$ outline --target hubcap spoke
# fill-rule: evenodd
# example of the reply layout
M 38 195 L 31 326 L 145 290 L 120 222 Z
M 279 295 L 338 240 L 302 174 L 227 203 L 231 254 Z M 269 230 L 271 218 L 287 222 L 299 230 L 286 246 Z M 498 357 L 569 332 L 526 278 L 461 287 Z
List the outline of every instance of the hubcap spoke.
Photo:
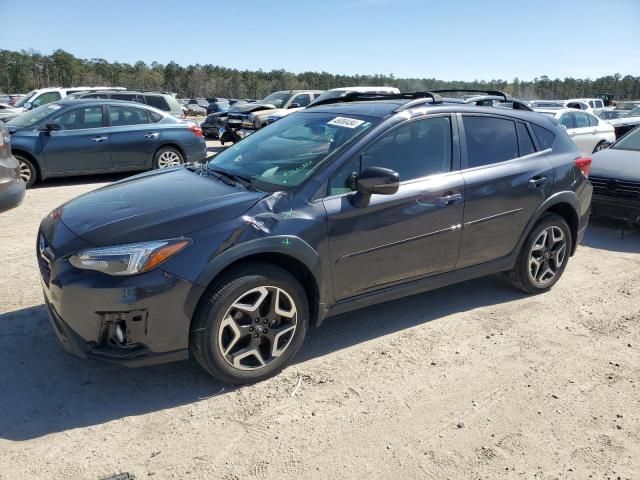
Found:
M 531 249 L 529 263 L 529 272 L 533 280 L 541 286 L 545 286 L 557 275 L 565 261 L 566 255 L 566 238 L 562 229 L 556 226 L 551 226 L 540 232 Z
M 271 286 L 261 286 L 249 290 L 242 294 L 231 304 L 221 322 L 217 336 L 218 349 L 226 361 L 235 368 L 243 370 L 253 370 L 265 367 L 282 355 L 290 345 L 294 337 L 297 325 L 297 308 L 291 296 L 282 288 Z

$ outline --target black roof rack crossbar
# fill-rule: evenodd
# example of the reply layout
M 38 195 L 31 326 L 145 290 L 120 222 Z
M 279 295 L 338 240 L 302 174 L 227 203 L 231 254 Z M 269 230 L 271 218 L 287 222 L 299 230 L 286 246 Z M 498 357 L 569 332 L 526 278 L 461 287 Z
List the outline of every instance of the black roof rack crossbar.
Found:
M 508 94 L 504 92 L 496 90 L 467 89 L 438 89 L 431 92 L 440 94 L 445 93 L 476 93 L 488 95 L 493 96 L 498 96 L 504 99 L 504 101 L 512 101 L 512 97 Z
M 411 100 L 416 100 L 420 103 L 425 103 L 425 100 L 429 100 L 432 103 L 442 103 L 442 98 L 438 95 L 429 91 L 423 91 L 419 92 L 411 92 L 394 94 L 359 92 L 350 92 L 343 96 L 334 98 L 330 98 L 314 102 L 310 105 L 312 106 L 324 105 L 329 104 L 362 101 L 387 100 L 396 100 L 400 99 Z
M 481 95 L 473 97 L 465 99 L 463 103 L 471 104 L 475 104 L 481 106 L 488 106 L 482 104 L 485 102 L 490 102 L 490 106 L 494 106 L 493 101 L 498 101 L 504 103 L 510 103 L 512 109 L 519 110 L 532 111 L 532 109 L 525 103 L 520 100 L 508 96 L 509 100 L 505 100 L 503 95 Z M 502 107 L 501 105 L 498 106 Z

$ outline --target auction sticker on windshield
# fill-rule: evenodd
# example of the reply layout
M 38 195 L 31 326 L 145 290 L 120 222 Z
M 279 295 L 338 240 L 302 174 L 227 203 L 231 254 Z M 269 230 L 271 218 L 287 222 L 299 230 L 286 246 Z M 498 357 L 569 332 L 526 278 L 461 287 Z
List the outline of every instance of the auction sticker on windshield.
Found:
M 328 122 L 328 125 L 343 127 L 352 129 L 357 127 L 366 122 L 356 119 L 344 117 L 335 117 L 334 119 Z

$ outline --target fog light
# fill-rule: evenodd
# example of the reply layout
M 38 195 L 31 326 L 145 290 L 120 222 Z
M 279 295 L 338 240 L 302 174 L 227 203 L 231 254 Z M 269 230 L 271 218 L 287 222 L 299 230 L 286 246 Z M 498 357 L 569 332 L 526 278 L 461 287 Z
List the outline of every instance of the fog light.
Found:
M 115 334 L 117 342 L 121 344 L 125 344 L 126 340 L 125 330 L 124 326 L 124 322 L 121 322 L 117 324 Z

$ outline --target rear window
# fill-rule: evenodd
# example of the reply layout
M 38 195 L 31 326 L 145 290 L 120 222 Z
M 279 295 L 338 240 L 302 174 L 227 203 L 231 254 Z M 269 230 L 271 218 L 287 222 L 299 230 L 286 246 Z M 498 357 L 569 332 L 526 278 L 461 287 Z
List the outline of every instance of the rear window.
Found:
M 147 104 L 154 107 L 164 111 L 170 111 L 170 107 L 164 97 L 156 95 L 145 95 L 145 100 Z
M 552 148 L 555 139 L 555 135 L 550 131 L 545 128 L 539 126 L 535 124 L 531 124 L 534 134 L 542 151 L 544 150 Z

